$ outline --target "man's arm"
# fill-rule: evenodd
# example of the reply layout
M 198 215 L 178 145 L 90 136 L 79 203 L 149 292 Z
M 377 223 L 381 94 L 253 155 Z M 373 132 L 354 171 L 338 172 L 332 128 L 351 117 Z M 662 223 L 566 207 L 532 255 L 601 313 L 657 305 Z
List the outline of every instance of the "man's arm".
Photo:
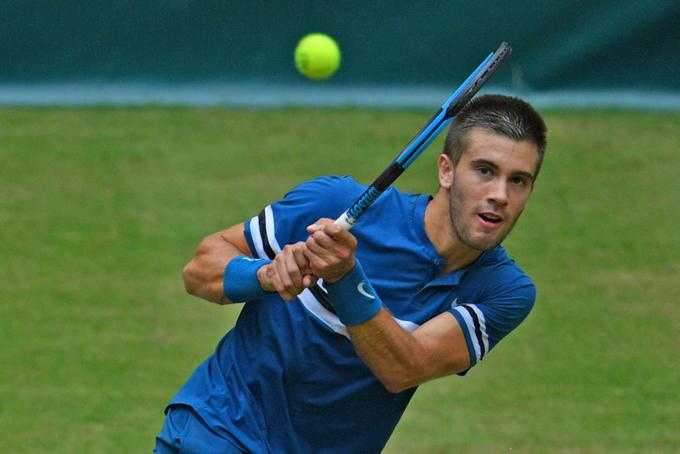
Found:
M 190 294 L 217 304 L 227 304 L 231 302 L 224 294 L 223 285 L 225 268 L 232 259 L 240 255 L 252 256 L 243 231 L 243 222 L 220 232 L 209 235 L 200 242 L 193 257 L 183 269 L 183 277 L 186 291 Z
M 469 353 L 463 332 L 457 320 L 449 313 L 443 313 L 424 324 L 411 334 L 400 327 L 386 309 L 382 308 L 375 316 L 361 323 L 347 327 L 349 334 L 359 356 L 390 392 L 398 392 L 418 385 L 432 379 L 466 370 L 470 365 Z M 331 219 L 322 219 L 308 229 L 310 234 L 307 244 L 306 253 L 312 273 L 331 284 L 336 282 L 354 268 L 356 240 L 351 234 L 333 223 Z
M 186 291 L 193 295 L 217 304 L 227 304 L 232 302 L 224 294 L 224 282 L 225 268 L 236 256 L 253 256 L 248 245 L 244 232 L 244 226 L 242 222 L 223 231 L 212 234 L 203 239 L 198 246 L 194 256 L 188 264 L 183 268 L 183 275 Z M 276 256 L 271 264 L 262 266 L 257 272 L 257 278 L 263 290 L 267 292 L 278 292 L 285 300 L 292 300 L 306 288 L 313 286 L 316 282 L 316 278 L 311 276 L 303 250 L 305 244 L 301 242 L 293 245 L 286 245 Z
M 384 307 L 376 316 L 363 323 L 347 327 L 349 333 L 358 355 L 390 392 L 399 392 L 433 379 L 464 371 L 469 368 L 470 360 L 463 332 L 454 317 L 448 312 L 441 314 L 424 324 L 411 334 L 399 326 Z

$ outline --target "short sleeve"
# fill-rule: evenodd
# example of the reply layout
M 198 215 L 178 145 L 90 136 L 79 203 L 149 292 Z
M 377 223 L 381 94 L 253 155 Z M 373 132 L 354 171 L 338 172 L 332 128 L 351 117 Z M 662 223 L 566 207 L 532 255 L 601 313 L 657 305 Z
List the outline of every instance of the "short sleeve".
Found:
M 265 207 L 260 213 L 244 223 L 244 232 L 251 250 L 259 258 L 274 258 L 284 245 L 306 240 L 307 236 L 306 227 L 322 217 L 334 219 L 338 217 L 361 192 L 361 186 L 349 177 L 328 176 L 318 178 L 298 185 L 289 192 L 280 200 Z
M 506 284 L 497 289 L 494 293 L 484 298 L 480 301 L 468 303 L 462 302 L 449 310 L 457 320 L 462 328 L 470 356 L 470 368 L 478 362 L 527 317 L 534 304 L 536 296 L 536 287 L 527 275 L 523 277 L 510 284 Z

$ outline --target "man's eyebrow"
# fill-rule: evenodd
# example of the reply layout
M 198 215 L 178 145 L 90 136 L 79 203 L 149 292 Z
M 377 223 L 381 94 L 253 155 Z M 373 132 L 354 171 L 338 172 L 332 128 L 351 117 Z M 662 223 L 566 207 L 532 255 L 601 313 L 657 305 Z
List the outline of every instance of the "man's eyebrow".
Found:
M 517 171 L 512 173 L 513 176 L 522 176 L 527 178 L 533 181 L 535 178 L 535 177 L 532 173 L 524 171 Z
M 494 169 L 498 169 L 498 166 L 494 163 L 485 159 L 475 159 L 470 161 L 470 163 L 476 166 L 485 165 Z
M 481 159 L 475 159 L 470 161 L 472 165 L 477 166 L 485 165 L 497 171 L 499 167 L 493 162 L 485 159 L 479 158 Z M 527 178 L 533 181 L 536 177 L 531 172 L 523 171 L 516 171 L 512 172 L 512 176 L 519 176 Z

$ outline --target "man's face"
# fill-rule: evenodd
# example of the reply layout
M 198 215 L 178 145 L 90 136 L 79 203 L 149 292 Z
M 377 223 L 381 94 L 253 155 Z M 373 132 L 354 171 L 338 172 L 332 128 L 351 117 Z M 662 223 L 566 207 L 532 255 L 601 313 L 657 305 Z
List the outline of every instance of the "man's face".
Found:
M 468 132 L 468 146 L 457 165 L 451 172 L 450 219 L 454 233 L 466 246 L 481 251 L 490 249 L 501 243 L 510 232 L 521 214 L 533 189 L 533 182 L 538 161 L 538 151 L 535 145 L 527 141 L 518 142 L 504 136 L 482 129 L 474 129 Z

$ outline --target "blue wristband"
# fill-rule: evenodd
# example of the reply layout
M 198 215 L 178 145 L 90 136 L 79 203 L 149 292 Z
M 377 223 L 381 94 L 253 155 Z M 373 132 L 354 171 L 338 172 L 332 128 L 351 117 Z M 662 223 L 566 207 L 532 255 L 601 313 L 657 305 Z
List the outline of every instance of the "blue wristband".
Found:
M 257 277 L 257 272 L 259 268 L 270 263 L 270 259 L 255 259 L 243 256 L 238 256 L 231 260 L 225 268 L 224 274 L 223 285 L 224 295 L 233 302 L 247 302 L 261 297 L 268 293 L 263 290 Z
M 347 326 L 357 325 L 366 321 L 374 317 L 381 309 L 382 303 L 379 297 L 369 282 L 359 262 L 357 260 L 355 267 L 338 281 L 334 283 L 326 283 L 324 286 L 327 291 L 332 304 L 340 321 Z

